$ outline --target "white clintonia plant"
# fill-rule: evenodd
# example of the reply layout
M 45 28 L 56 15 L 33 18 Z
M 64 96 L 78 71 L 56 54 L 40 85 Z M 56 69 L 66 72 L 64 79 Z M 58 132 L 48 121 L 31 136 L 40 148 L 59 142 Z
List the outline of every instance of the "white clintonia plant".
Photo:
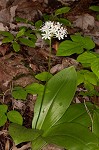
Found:
M 40 31 L 42 32 L 42 39 L 46 39 L 44 40 L 49 39 L 49 40 L 53 37 L 55 37 L 59 39 L 59 40 L 64 39 L 65 36 L 66 38 L 68 33 L 66 28 L 62 26 L 62 24 L 58 22 L 53 22 L 55 21 L 51 22 L 53 21 L 49 21 L 45 22 L 45 24 L 41 27 Z

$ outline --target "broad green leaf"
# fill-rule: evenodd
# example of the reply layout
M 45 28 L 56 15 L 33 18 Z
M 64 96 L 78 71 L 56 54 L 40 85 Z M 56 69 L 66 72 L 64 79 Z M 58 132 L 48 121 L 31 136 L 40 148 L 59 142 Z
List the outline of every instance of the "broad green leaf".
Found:
M 99 142 L 97 137 L 88 129 L 82 125 L 75 123 L 62 123 L 64 124 L 60 124 L 52 127 L 47 134 L 43 134 L 43 137 L 45 137 L 45 140 L 46 142 L 55 144 L 67 149 L 72 150 L 95 150 L 99 148 L 98 145 Z
M 8 37 L 4 37 L 6 38 L 3 38 L 2 43 L 8 43 L 13 41 L 14 40 Z
M 70 8 L 71 7 L 64 7 L 57 9 L 55 12 L 55 16 L 60 15 L 64 13 L 65 13 L 69 12 Z
M 18 124 L 22 125 L 23 123 L 23 119 L 21 115 L 18 111 L 12 110 L 13 111 L 9 111 L 7 114 L 8 119 L 12 122 Z
M 34 83 L 32 84 L 28 85 L 25 87 L 25 91 L 26 89 L 27 93 L 34 94 L 41 94 L 42 95 L 44 91 L 44 86 L 42 84 Z
M 20 46 L 15 40 L 12 44 L 14 51 L 17 52 L 20 50 Z
M 35 47 L 35 43 L 33 39 L 33 41 L 26 38 L 19 38 L 20 42 L 24 45 L 31 47 Z
M 84 74 L 85 81 L 86 81 L 94 85 L 97 85 L 97 79 L 96 75 L 92 72 L 86 70 L 86 72 Z
M 99 12 L 99 6 L 91 6 L 88 8 L 94 11 Z
M 42 97 L 43 96 L 39 96 L 36 102 L 35 108 L 34 111 L 34 116 L 32 124 L 33 129 L 36 126 L 37 129 L 41 129 L 46 132 L 54 125 L 56 124 L 58 120 L 62 117 L 69 106 L 72 100 L 75 93 L 77 81 L 77 75 L 75 70 L 74 67 L 70 67 L 65 69 L 64 69 L 52 77 L 48 82 L 46 86 L 46 87 L 49 91 L 48 93 L 44 93 L 46 94 Z M 43 103 L 42 104 L 41 111 L 39 115 L 39 111 L 41 103 Z M 43 102 L 42 102 L 42 98 L 43 98 Z M 38 118 L 40 119 L 37 119 Z
M 63 118 L 59 118 L 61 119 L 55 124 L 59 124 L 68 122 L 72 122 L 79 123 L 83 125 L 88 127 L 91 126 L 91 120 L 88 113 L 87 112 L 84 104 L 80 103 L 78 104 L 74 104 L 70 105 L 70 106 L 66 111 L 62 117 Z M 94 106 L 90 103 L 86 103 L 86 105 L 89 111 L 91 111 L 92 110 Z
M 81 44 L 82 47 L 88 50 L 93 49 L 95 46 L 95 44 L 91 38 L 86 36 L 87 37 L 84 37 L 80 35 L 71 35 L 71 38 L 73 42 L 77 42 L 77 43 Z
M 96 15 L 97 20 L 99 21 L 99 15 Z
M 1 105 L 0 106 L 0 114 L 3 114 L 7 112 L 8 106 L 3 104 Z
M 18 38 L 24 35 L 25 31 L 25 28 L 23 28 L 17 33 L 16 38 Z
M 99 58 L 95 59 L 91 64 L 91 69 L 99 79 Z
M 23 88 L 19 86 L 18 87 L 14 87 L 12 92 L 12 96 L 16 99 L 19 99 L 26 100 L 27 94 L 26 90 Z
M 20 125 L 12 123 L 11 125 L 10 123 L 9 129 L 9 133 L 10 135 L 13 139 L 16 145 L 17 145 L 23 142 L 33 141 L 35 139 L 40 136 L 41 132 L 37 130 L 33 129 L 28 129 Z
M 58 56 L 69 56 L 76 53 L 79 54 L 83 52 L 83 48 L 80 43 L 69 41 L 71 40 L 67 40 L 62 42 L 61 42 L 58 48 L 57 55 Z
M 43 72 L 38 74 L 34 77 L 37 79 L 43 81 L 48 81 L 52 76 L 53 75 L 48 72 Z
M 47 145 L 46 141 L 44 140 L 42 136 L 39 136 L 37 139 L 33 140 L 31 145 L 32 149 L 33 150 L 40 150 L 46 145 Z
M 94 61 L 96 60 L 94 59 L 98 58 L 93 54 L 89 52 L 84 52 L 84 53 L 78 56 L 77 61 L 83 64 L 86 63 L 86 64 L 90 64 Z
M 59 20 L 58 21 L 63 24 L 67 26 L 71 26 L 71 22 L 68 20 L 64 18 L 59 18 Z
M 87 70 L 82 70 L 78 71 L 80 77 L 80 73 L 82 77 L 83 74 L 83 79 L 80 80 L 84 82 L 86 81 L 94 85 L 97 85 L 98 79 L 96 75 L 92 72 Z M 80 82 L 80 81 L 79 80 L 79 82 Z
M 93 123 L 92 130 L 94 131 L 92 131 L 96 136 L 97 134 L 98 139 L 99 137 L 99 112 L 96 110 L 94 110 L 93 119 Z
M 79 85 L 84 82 L 84 75 L 79 72 L 81 71 L 78 71 L 77 74 L 77 85 Z
M 13 40 L 14 38 L 13 34 L 9 33 L 11 32 L 5 31 L 0 31 L 0 34 L 6 37 L 8 37 Z
M 18 23 L 19 22 L 27 23 L 29 21 L 26 19 L 24 19 L 20 17 L 16 17 L 15 19 Z
M 38 30 L 42 25 L 43 24 L 42 20 L 37 20 L 39 21 L 35 22 L 35 26 Z
M 33 42 L 36 42 L 36 37 L 33 32 L 32 30 L 28 30 L 25 32 L 25 36 L 26 36 L 31 39 L 32 39 Z
M 87 92 L 92 91 L 94 90 L 94 85 L 89 82 L 85 80 L 84 82 L 84 86 L 86 90 L 87 88 Z M 85 94 L 86 96 L 86 93 Z M 88 94 L 89 93 L 87 93 L 87 94 Z
M 4 125 L 5 124 L 7 120 L 7 116 L 5 114 L 1 113 L 0 114 L 0 127 Z

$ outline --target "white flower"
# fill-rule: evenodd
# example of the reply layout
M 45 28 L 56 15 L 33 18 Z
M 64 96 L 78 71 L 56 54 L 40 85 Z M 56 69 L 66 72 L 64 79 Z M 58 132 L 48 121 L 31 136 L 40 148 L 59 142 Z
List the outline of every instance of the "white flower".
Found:
M 51 39 L 51 37 L 55 37 L 59 39 L 60 40 L 65 38 L 63 37 L 67 37 L 68 31 L 67 33 L 67 29 L 63 27 L 61 23 L 57 22 L 52 21 L 54 22 L 48 21 L 46 22 L 45 23 L 41 28 L 40 30 L 42 33 L 42 39 Z

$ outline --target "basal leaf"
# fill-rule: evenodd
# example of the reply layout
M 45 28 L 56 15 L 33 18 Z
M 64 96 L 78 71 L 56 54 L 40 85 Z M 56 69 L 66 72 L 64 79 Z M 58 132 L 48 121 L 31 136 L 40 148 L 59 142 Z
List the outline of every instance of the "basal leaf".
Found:
M 48 93 L 45 93 L 44 97 L 40 96 L 39 96 L 35 106 L 33 122 L 32 123 L 32 127 L 35 128 L 35 125 L 37 129 L 41 129 L 45 131 L 46 132 L 55 124 L 56 124 L 58 120 L 62 117 L 69 106 L 75 93 L 77 81 L 77 76 L 74 67 L 69 67 L 71 68 L 67 68 L 58 73 L 49 80 L 46 87 L 49 91 Z M 39 115 L 39 111 L 41 103 L 43 97 L 43 101 L 41 111 Z M 39 118 L 37 122 L 37 120 L 38 116 Z
M 99 137 L 99 112 L 96 110 L 94 110 L 93 119 L 93 127 L 92 125 L 93 132 L 96 136 L 97 134 L 98 139 Z
M 22 125 L 23 123 L 23 119 L 21 115 L 18 111 L 12 110 L 13 111 L 9 111 L 7 114 L 8 119 L 12 122 L 18 124 Z
M 52 127 L 47 134 L 45 134 L 42 136 L 46 138 L 45 139 L 46 142 L 55 144 L 67 149 L 72 150 L 97 150 L 99 148 L 98 145 L 98 138 L 87 128 L 82 125 L 75 123 L 62 123 L 64 124 L 60 124 Z
M 57 55 L 58 56 L 69 56 L 76 53 L 79 54 L 83 52 L 83 47 L 82 47 L 80 43 L 79 45 L 79 43 L 68 40 L 61 42 L 58 48 Z
M 91 64 L 91 70 L 95 73 L 98 78 L 99 78 L 99 58 L 95 59 Z
M 18 86 L 19 87 L 14 87 L 12 91 L 12 95 L 15 99 L 19 99 L 26 100 L 27 94 L 26 90 L 22 87 Z
M 39 137 L 32 141 L 31 148 L 32 146 L 32 150 L 40 150 L 46 145 L 47 145 L 46 141 L 44 140 L 42 136 L 39 136 Z
M 56 123 L 59 124 L 68 122 L 72 122 L 79 123 L 85 126 L 89 127 L 91 124 L 91 120 L 88 113 L 87 112 L 84 104 L 80 103 L 78 104 L 74 104 L 70 105 L 70 106 L 66 111 L 62 117 L 63 118 L 59 118 L 61 119 Z M 90 103 L 86 103 L 88 110 L 91 111 L 92 110 L 94 106 Z
M 20 42 L 24 45 L 31 47 L 35 47 L 35 42 L 26 38 L 19 38 Z
M 57 9 L 55 12 L 55 16 L 60 15 L 64 13 L 67 13 L 70 9 L 70 7 L 64 7 Z
M 12 44 L 14 51 L 17 52 L 20 50 L 20 46 L 15 40 Z
M 10 135 L 13 139 L 16 145 L 17 145 L 23 142 L 28 142 L 29 140 L 29 142 L 34 140 L 38 137 L 40 136 L 41 132 L 37 130 L 33 129 L 28 129 L 20 125 L 12 123 L 11 125 L 10 123 L 9 129 L 9 133 Z

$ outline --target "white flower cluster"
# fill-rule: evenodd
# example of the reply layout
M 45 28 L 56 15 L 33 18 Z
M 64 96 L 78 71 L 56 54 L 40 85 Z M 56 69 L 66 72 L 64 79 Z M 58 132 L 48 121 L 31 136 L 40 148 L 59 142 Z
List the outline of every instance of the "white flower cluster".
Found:
M 40 31 L 42 32 L 42 39 L 49 39 L 49 40 L 53 37 L 55 37 L 59 39 L 60 40 L 65 38 L 63 37 L 67 37 L 68 31 L 67 33 L 67 29 L 63 27 L 61 23 L 52 21 L 49 21 L 45 22 L 45 24 L 41 27 Z

